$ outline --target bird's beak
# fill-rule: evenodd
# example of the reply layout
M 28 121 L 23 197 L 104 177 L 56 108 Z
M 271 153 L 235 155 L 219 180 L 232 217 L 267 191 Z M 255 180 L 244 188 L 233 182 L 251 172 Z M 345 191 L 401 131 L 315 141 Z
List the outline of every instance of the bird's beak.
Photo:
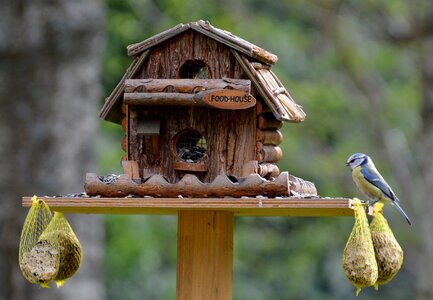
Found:
M 347 161 L 345 164 L 345 166 L 349 166 L 350 165 Z

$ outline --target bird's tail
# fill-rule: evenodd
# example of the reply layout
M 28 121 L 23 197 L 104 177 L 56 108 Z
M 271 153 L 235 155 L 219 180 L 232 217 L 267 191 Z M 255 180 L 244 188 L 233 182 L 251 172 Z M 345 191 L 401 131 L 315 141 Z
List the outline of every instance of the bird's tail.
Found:
M 413 225 L 412 224 L 410 219 L 404 211 L 400 206 L 397 201 L 392 201 L 395 206 L 399 211 L 405 218 L 409 224 L 409 225 Z

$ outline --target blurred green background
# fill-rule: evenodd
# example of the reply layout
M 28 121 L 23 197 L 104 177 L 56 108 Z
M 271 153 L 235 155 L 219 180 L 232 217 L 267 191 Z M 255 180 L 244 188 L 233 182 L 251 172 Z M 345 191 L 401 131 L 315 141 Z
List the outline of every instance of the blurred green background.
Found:
M 422 38 L 405 40 L 401 35 L 410 29 L 410 21 L 433 17 L 432 10 L 428 1 L 282 1 L 242 0 L 238 1 L 126 0 L 106 0 L 106 21 L 107 39 L 104 57 L 103 83 L 105 97 L 110 94 L 131 61 L 126 54 L 126 46 L 143 40 L 177 24 L 203 19 L 215 26 L 229 31 L 277 55 L 280 59 L 272 68 L 298 104 L 302 105 L 308 116 L 303 124 L 285 124 L 281 130 L 285 138 L 281 146 L 285 157 L 279 164 L 280 169 L 314 182 L 321 196 L 361 197 L 344 163 L 350 154 L 360 151 L 369 154 L 402 201 L 402 205 L 416 223 L 410 228 L 395 209 L 387 207 L 385 213 L 405 253 L 405 262 L 400 272 L 392 281 L 377 292 L 370 288 L 362 290 L 361 299 L 412 299 L 416 292 L 417 252 L 422 235 L 417 226 L 415 205 L 423 203 L 408 186 L 406 171 L 415 183 L 423 179 L 418 167 L 418 153 L 423 132 L 423 86 L 421 62 L 425 51 Z M 238 217 L 235 226 L 234 272 L 233 299 L 354 299 L 354 288 L 344 277 L 341 266 L 342 253 L 353 224 L 353 218 L 330 218 Z M 106 235 L 105 268 L 105 285 L 108 299 L 164 299 L 175 299 L 176 235 L 177 218 L 166 216 L 105 216 Z M 120 142 L 123 134 L 119 126 L 100 121 L 101 136 L 97 143 L 101 174 L 120 173 Z

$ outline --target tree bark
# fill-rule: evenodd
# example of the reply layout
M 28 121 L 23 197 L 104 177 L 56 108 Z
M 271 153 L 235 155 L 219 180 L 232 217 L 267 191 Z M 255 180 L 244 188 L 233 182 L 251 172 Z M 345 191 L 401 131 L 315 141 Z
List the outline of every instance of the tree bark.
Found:
M 86 171 L 95 167 L 93 148 L 97 126 L 97 111 L 100 94 L 99 80 L 101 51 L 103 43 L 103 17 L 101 3 L 93 1 L 29 1 L 1 0 L 0 21 L 0 129 L 0 155 L 2 159 L 0 173 L 0 188 L 2 192 L 0 216 L 0 280 L 1 284 L 0 299 L 104 299 L 104 289 L 99 275 L 101 268 L 102 225 L 99 218 L 92 216 L 68 216 L 77 235 L 82 243 L 85 253 L 81 270 L 60 289 L 42 289 L 25 281 L 18 266 L 18 248 L 20 233 L 27 211 L 21 207 L 20 198 L 25 195 L 54 195 L 81 192 Z

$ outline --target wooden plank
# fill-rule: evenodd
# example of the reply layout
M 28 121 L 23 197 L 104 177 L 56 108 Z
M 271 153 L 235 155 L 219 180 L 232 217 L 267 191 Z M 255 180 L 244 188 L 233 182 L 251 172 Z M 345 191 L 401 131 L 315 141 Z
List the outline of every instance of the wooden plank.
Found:
M 189 29 L 191 25 L 181 23 L 172 28 L 171 28 L 153 36 L 141 42 L 133 44 L 127 46 L 127 51 L 129 56 L 134 56 L 148 49 L 169 39 Z
M 180 211 L 178 215 L 177 272 L 176 299 L 181 300 L 200 299 L 219 300 L 232 299 L 232 280 L 233 258 L 233 232 L 234 216 L 232 212 L 218 211 Z
M 52 210 L 67 213 L 108 214 L 146 214 L 173 215 L 181 211 L 211 210 L 232 212 L 236 216 L 353 216 L 353 210 L 350 208 L 352 199 L 342 198 L 322 198 L 318 197 L 312 198 L 291 197 L 283 198 L 200 198 L 113 198 L 91 197 L 39 197 L 43 199 Z M 23 197 L 22 201 L 23 207 L 30 207 L 32 203 L 31 197 Z
M 203 34 L 212 38 L 240 52 L 257 59 L 268 64 L 273 64 L 277 62 L 278 58 L 277 56 L 231 33 L 230 32 L 213 27 L 208 21 L 201 21 L 190 23 L 192 28 Z

